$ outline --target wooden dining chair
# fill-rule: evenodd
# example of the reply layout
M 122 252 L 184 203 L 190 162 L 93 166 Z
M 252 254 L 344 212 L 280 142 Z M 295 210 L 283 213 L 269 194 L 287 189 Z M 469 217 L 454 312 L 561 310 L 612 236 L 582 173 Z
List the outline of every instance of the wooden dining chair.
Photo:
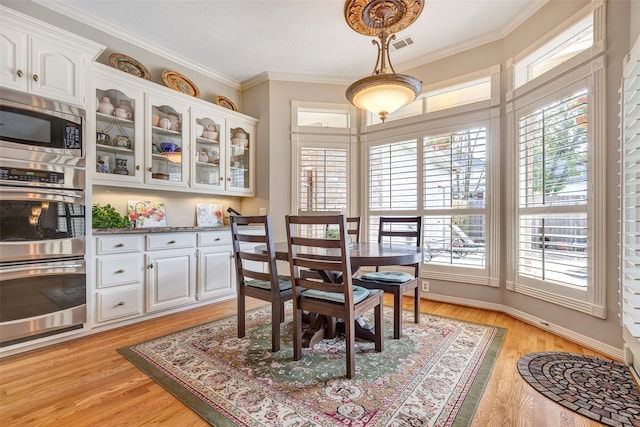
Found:
M 331 216 L 286 216 L 286 226 L 290 265 L 294 297 L 293 303 L 294 311 L 293 317 L 294 325 L 294 360 L 300 360 L 302 353 L 302 312 L 306 311 L 333 318 L 342 318 L 345 324 L 346 356 L 346 378 L 353 378 L 355 371 L 355 319 L 374 309 L 375 351 L 379 352 L 383 351 L 383 309 L 382 300 L 383 292 L 379 290 L 368 290 L 352 284 L 350 254 L 346 239 L 346 219 L 344 215 L 333 215 Z M 300 226 L 337 225 L 340 237 L 336 239 L 309 237 L 298 231 Z M 321 271 L 339 271 L 345 279 L 340 283 L 331 282 L 321 278 L 302 277 L 300 273 L 302 269 Z
M 369 289 L 379 289 L 387 293 L 393 294 L 394 318 L 394 339 L 402 338 L 402 297 L 404 293 L 413 290 L 414 296 L 414 322 L 419 323 L 420 316 L 419 263 L 410 265 L 414 268 L 414 274 L 394 271 L 380 271 L 378 266 L 376 272 L 364 274 L 353 279 L 354 284 Z M 378 236 L 378 243 L 406 244 L 408 239 L 419 248 L 421 246 L 422 228 L 422 216 L 413 217 L 380 217 Z
M 246 297 L 251 297 L 270 302 L 272 314 L 272 351 L 277 352 L 280 348 L 280 325 L 284 319 L 284 303 L 292 298 L 292 286 L 290 277 L 278 275 L 276 263 L 276 254 L 272 235 L 272 226 L 270 216 L 230 216 L 230 221 L 238 290 L 237 297 L 238 335 L 239 339 L 245 336 L 246 320 Z M 258 253 L 252 249 L 244 249 L 242 243 L 249 243 L 264 244 L 267 249 L 265 253 Z M 249 229 L 239 227 L 250 226 L 262 226 L 262 230 L 258 229 L 260 234 L 256 234 L 256 227 Z

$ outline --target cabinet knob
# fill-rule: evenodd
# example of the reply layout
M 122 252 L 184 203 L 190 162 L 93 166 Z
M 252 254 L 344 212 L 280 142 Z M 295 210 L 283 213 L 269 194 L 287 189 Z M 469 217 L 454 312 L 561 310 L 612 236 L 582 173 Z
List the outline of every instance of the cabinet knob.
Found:
M 222 180 L 223 182 L 224 178 L 222 176 L 219 178 L 221 182 Z
M 219 241 L 222 239 L 218 237 L 213 240 L 215 241 Z
M 115 274 L 121 274 L 125 272 L 126 271 L 122 269 L 118 269 L 120 270 L 115 271 Z
M 153 267 L 153 264 L 149 264 L 148 267 L 150 269 L 154 268 Z
M 142 169 L 141 168 L 140 165 L 136 165 L 135 169 L 138 170 Z
M 120 306 L 124 306 L 125 304 L 125 302 L 121 302 L 123 301 L 120 302 L 115 305 Z
M 113 246 L 116 248 L 120 248 L 125 246 L 124 245 L 123 243 L 119 243 Z
M 23 78 L 23 71 L 20 69 L 18 69 L 16 75 L 17 73 L 17 76 L 21 78 L 22 76 Z
M 168 241 L 168 244 L 174 244 L 177 242 L 174 240 L 170 240 L 172 241 Z
M 37 82 L 39 80 L 39 76 L 36 74 L 33 75 L 33 80 Z
M 148 170 L 148 172 L 152 172 L 152 167 L 149 167 Z

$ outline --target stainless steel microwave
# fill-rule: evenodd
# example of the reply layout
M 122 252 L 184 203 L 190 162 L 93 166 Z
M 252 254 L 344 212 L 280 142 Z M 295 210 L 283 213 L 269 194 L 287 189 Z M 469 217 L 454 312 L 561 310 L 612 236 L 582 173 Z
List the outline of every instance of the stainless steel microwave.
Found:
M 64 165 L 85 166 L 85 148 L 83 144 L 83 127 L 86 115 L 84 109 L 43 98 L 7 90 L 3 90 L 0 96 L 0 149 L 4 158 L 26 161 L 33 161 Z

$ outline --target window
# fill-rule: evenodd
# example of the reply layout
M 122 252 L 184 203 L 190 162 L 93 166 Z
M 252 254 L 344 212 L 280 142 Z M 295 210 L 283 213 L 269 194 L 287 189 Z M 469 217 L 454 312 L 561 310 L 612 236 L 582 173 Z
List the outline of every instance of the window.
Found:
M 515 65 L 515 87 L 519 87 L 551 70 L 590 48 L 593 44 L 593 15 L 589 14 L 554 37 L 517 62 Z
M 299 211 L 347 211 L 347 150 L 343 148 L 330 149 L 317 147 L 301 147 L 299 151 L 300 174 L 299 179 L 300 184 L 299 205 Z
M 486 128 L 479 128 L 426 137 L 423 142 L 424 198 L 425 217 L 423 226 L 425 250 L 430 252 L 431 263 L 435 264 L 464 266 L 473 268 L 484 267 L 485 258 L 484 254 L 486 214 L 485 210 L 486 178 Z
M 606 316 L 605 304 L 606 292 L 605 261 L 605 180 L 606 148 L 604 60 L 600 49 L 586 49 L 593 45 L 605 45 L 593 37 L 604 33 L 604 2 L 594 2 L 594 10 L 586 10 L 554 38 L 536 49 L 527 58 L 536 56 L 540 60 L 515 62 L 514 82 L 518 82 L 522 63 L 528 66 L 528 83 L 507 93 L 509 143 L 506 181 L 511 202 L 507 219 L 508 229 L 513 231 L 514 238 L 507 240 L 509 258 L 514 261 L 508 265 L 507 289 L 602 318 Z M 550 48 L 554 43 L 560 48 L 554 50 Z
M 540 280 L 547 280 L 561 285 L 586 289 L 587 267 L 587 178 L 588 174 L 587 149 L 588 144 L 587 91 L 582 90 L 524 116 L 519 119 L 519 192 L 518 196 L 519 214 L 519 233 L 520 237 L 517 260 L 517 269 L 520 275 Z
M 387 117 L 386 122 L 419 115 L 453 108 L 491 99 L 491 86 L 492 88 L 491 76 L 486 76 L 490 73 L 482 70 L 482 72 L 458 78 L 451 81 L 443 82 L 436 87 L 428 88 L 413 102 L 392 113 Z M 382 123 L 378 115 L 373 113 L 367 113 L 367 124 L 372 125 Z M 477 74 L 483 75 L 479 78 L 476 78 Z
M 369 208 L 372 211 L 413 210 L 417 209 L 417 140 L 412 140 L 376 146 L 371 148 L 369 156 Z
M 494 165 L 498 164 L 500 133 L 499 95 L 500 67 L 495 67 L 440 83 L 428 89 L 422 101 L 428 106 L 430 98 L 434 104 L 445 108 L 406 118 L 400 122 L 365 128 L 363 134 L 367 156 L 364 162 L 367 179 L 368 204 L 363 215 L 363 225 L 370 241 L 377 241 L 379 216 L 422 216 L 424 262 L 429 265 L 421 272 L 427 278 L 481 285 L 498 286 L 501 261 L 499 254 L 500 229 L 499 225 L 500 173 Z
M 355 132 L 349 127 L 351 107 L 347 104 L 333 104 L 292 101 L 292 149 L 293 193 L 291 212 L 305 214 L 322 211 L 342 212 L 350 216 L 353 203 L 351 199 L 357 180 L 352 177 L 356 155 Z

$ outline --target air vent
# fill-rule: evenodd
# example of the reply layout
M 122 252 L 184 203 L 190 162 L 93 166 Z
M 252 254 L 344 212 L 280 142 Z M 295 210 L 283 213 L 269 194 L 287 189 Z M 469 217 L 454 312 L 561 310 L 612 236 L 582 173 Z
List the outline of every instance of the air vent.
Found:
M 393 49 L 391 50 L 398 50 L 413 44 L 414 42 L 413 38 L 410 36 L 408 36 L 401 39 L 396 40 L 391 43 L 391 45 Z

